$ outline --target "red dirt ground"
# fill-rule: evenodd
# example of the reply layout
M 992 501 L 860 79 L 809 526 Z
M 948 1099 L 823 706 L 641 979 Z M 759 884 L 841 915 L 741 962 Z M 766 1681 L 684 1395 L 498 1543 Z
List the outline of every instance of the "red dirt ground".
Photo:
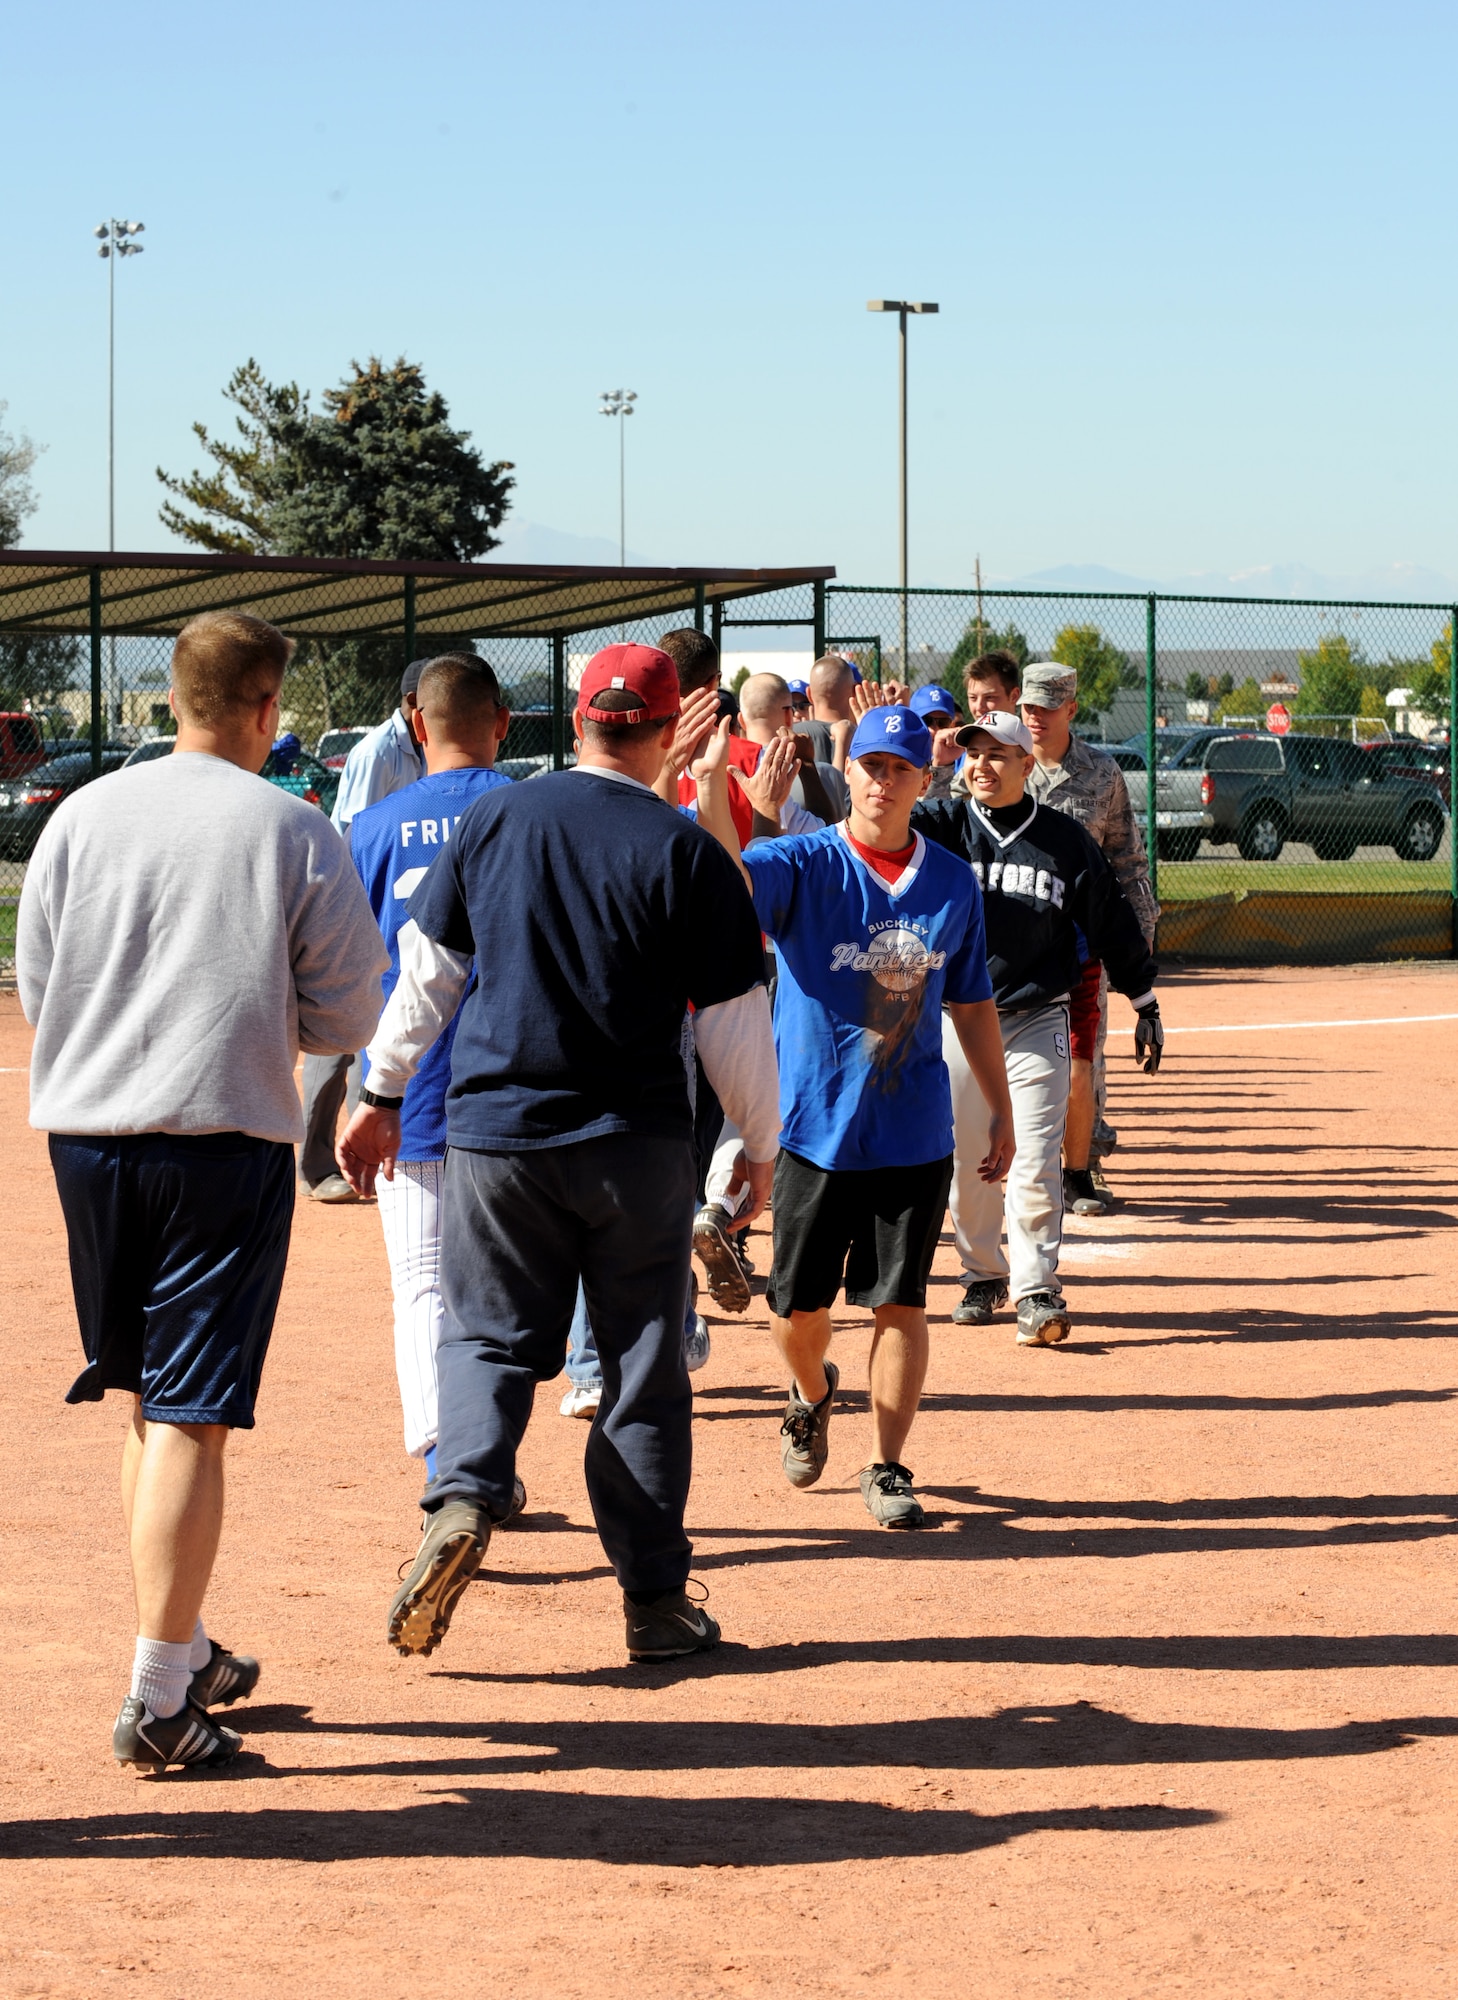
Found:
M 929 1394 L 908 1455 L 937 1527 L 897 1538 L 870 1527 L 854 1483 L 865 1450 L 864 1319 L 848 1314 L 838 1339 L 845 1381 L 825 1484 L 797 1496 L 777 1469 L 780 1381 L 758 1300 L 750 1324 L 720 1324 L 698 1395 L 691 1526 L 726 1646 L 677 1670 L 627 1668 L 615 1591 L 589 1524 L 579 1471 L 583 1434 L 545 1389 L 521 1462 L 531 1498 L 432 1661 L 401 1661 L 382 1638 L 397 1563 L 415 1540 L 417 1480 L 400 1447 L 379 1224 L 371 1209 L 303 1209 L 256 1431 L 234 1442 L 230 1518 L 208 1623 L 267 1664 L 236 1775 L 139 1782 L 110 1763 L 108 1732 L 127 1679 L 133 1624 L 115 1494 L 122 1403 L 66 1410 L 59 1399 L 80 1363 L 43 1140 L 25 1127 L 27 1035 L 12 998 L 0 1003 L 0 1111 L 8 1138 L 5 1715 L 0 1982 L 10 1995 L 308 1996 L 647 1995 L 1109 1996 L 1425 1996 L 1458 1992 L 1454 1899 L 1458 1722 L 1454 1444 L 1455 1023 L 1172 1036 L 1160 1080 L 1135 1075 L 1120 1023 L 1111 1174 L 1127 1203 L 1113 1218 L 1075 1225 L 1065 1272 L 1077 1330 L 1065 1349 L 1017 1351 L 1009 1327 L 954 1329 L 951 1252 L 940 1253 Z M 1164 985 L 1170 1026 L 1458 1014 L 1458 967 L 1173 976 Z

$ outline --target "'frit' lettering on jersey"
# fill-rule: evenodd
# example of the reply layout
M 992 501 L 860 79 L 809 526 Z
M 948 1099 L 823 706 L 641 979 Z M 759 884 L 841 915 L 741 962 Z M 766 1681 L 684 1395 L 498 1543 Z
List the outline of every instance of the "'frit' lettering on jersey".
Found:
M 1063 909 L 1067 885 L 1062 878 L 1048 870 L 1029 865 L 995 860 L 985 865 L 979 859 L 970 863 L 981 886 L 987 891 L 1028 898 Z
M 453 818 L 445 815 L 435 818 L 425 818 L 401 821 L 398 828 L 402 849 L 411 848 L 412 841 L 418 833 L 420 846 L 439 846 L 448 841 L 454 826 L 459 824 L 462 814 L 456 814 Z

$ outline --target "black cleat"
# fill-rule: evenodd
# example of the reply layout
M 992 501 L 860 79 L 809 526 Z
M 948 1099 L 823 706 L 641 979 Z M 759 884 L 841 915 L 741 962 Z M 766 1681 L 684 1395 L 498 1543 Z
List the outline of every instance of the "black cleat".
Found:
M 974 1280 L 967 1285 L 963 1298 L 952 1310 L 951 1318 L 955 1324 L 989 1324 L 996 1311 L 1008 1303 L 1008 1285 L 1003 1280 Z
M 693 1249 L 703 1265 L 714 1304 L 723 1312 L 742 1313 L 748 1309 L 751 1297 L 750 1286 L 727 1224 L 728 1219 L 722 1207 L 716 1203 L 708 1203 L 696 1214 L 693 1226 Z
M 1063 1172 L 1063 1203 L 1066 1211 L 1082 1216 L 1103 1214 L 1106 1208 L 1094 1181 L 1092 1171 L 1087 1168 L 1080 1170 L 1064 1167 Z
M 162 1719 L 151 1713 L 140 1696 L 127 1695 L 113 1730 L 113 1755 L 119 1764 L 160 1774 L 172 1765 L 215 1769 L 234 1761 L 243 1744 L 238 1733 L 214 1721 L 190 1696 L 176 1715 Z
M 639 1664 L 673 1659 L 716 1646 L 721 1638 L 721 1626 L 682 1589 L 667 1593 L 646 1607 L 637 1606 L 624 1594 L 627 1648 L 630 1660 Z
M 214 1640 L 210 1640 L 211 1653 L 208 1663 L 194 1674 L 188 1690 L 188 1699 L 203 1709 L 216 1705 L 229 1705 L 252 1694 L 260 1678 L 261 1664 L 252 1657 L 234 1655 Z

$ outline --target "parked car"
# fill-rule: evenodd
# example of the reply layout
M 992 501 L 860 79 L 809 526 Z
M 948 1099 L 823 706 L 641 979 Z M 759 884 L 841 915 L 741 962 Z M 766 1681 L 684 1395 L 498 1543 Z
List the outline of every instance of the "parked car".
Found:
M 12 778 L 26 773 L 46 761 L 46 752 L 43 737 L 35 718 L 23 712 L 0 712 L 0 778 Z
M 272 754 L 263 774 L 267 781 L 318 806 L 327 814 L 332 813 L 340 782 L 340 770 L 327 768 L 315 755 L 301 750 L 293 757 L 287 770 L 281 772 L 277 767 L 277 753 Z
M 129 768 L 136 765 L 152 761 L 171 754 L 175 746 L 176 736 L 166 736 L 147 740 L 136 746 L 126 758 L 123 768 Z
M 367 726 L 352 727 L 327 730 L 320 738 L 313 754 L 326 768 L 335 771 L 342 771 L 350 750 L 366 735 L 370 733 Z
M 1322 860 L 1346 860 L 1361 846 L 1391 846 L 1399 858 L 1415 862 L 1431 861 L 1441 846 L 1448 818 L 1434 784 L 1384 770 L 1360 746 L 1314 735 L 1273 736 L 1228 731 L 1199 733 L 1156 772 L 1156 816 L 1162 859 L 1193 859 L 1201 837 L 1218 846 L 1233 842 L 1244 860 L 1276 860 L 1288 842 L 1308 842 Z M 1128 779 L 1138 812 L 1145 804 L 1147 779 L 1131 772 Z
M 92 778 L 92 759 L 88 752 L 74 752 L 47 760 L 17 779 L 0 786 L 0 860 L 28 861 L 47 821 L 60 803 Z M 126 761 L 127 753 L 124 746 L 102 750 L 102 774 L 119 769 Z
M 553 763 L 551 755 L 539 755 L 505 758 L 498 758 L 494 767 L 499 772 L 515 781 L 523 781 L 551 771 Z
M 1399 736 L 1361 745 L 1362 752 L 1380 771 L 1384 777 L 1402 777 L 1432 785 L 1446 803 L 1449 796 L 1449 749 L 1446 743 L 1424 741 L 1413 737 Z
M 1204 727 L 1164 729 L 1156 735 L 1156 814 L 1158 859 L 1169 861 L 1194 860 L 1210 821 L 1199 796 L 1199 781 L 1203 775 L 1206 752 L 1213 743 L 1230 739 L 1233 733 L 1229 728 Z M 1145 823 L 1147 788 L 1144 737 L 1106 747 L 1124 769 L 1132 805 L 1142 828 Z

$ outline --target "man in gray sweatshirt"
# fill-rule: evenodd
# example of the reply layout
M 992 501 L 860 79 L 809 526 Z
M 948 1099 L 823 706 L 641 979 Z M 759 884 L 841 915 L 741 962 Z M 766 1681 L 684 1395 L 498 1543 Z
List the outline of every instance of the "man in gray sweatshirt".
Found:
M 122 1488 L 139 1622 L 132 1684 L 113 1733 L 116 1760 L 147 1770 L 230 1762 L 242 1741 L 206 1712 L 252 1692 L 260 1667 L 209 1639 L 200 1616 L 222 1528 L 224 1449 L 230 1427 L 249 1427 L 283 1277 L 294 1203 L 293 1147 L 304 1129 L 293 1074 L 299 1049 L 330 1054 L 358 1048 L 374 1031 L 386 954 L 366 896 L 340 839 L 318 808 L 259 779 L 278 726 L 279 690 L 293 643 L 262 620 L 222 611 L 194 618 L 177 638 L 172 665 L 175 753 L 91 784 L 63 803 L 45 829 L 27 873 L 18 914 L 17 963 L 22 1007 L 36 1030 L 31 1072 L 31 1125 L 46 1131 L 68 1236 L 73 1288 L 86 1364 L 66 1400 L 93 1401 L 118 1388 L 136 1399 L 122 1458 Z

